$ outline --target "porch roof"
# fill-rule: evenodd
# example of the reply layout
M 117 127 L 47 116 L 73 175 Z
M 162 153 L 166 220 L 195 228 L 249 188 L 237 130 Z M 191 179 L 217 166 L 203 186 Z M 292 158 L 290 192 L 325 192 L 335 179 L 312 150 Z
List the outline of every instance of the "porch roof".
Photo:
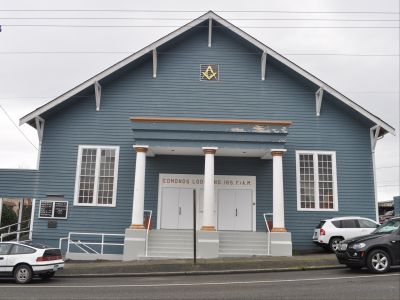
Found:
M 286 142 L 290 121 L 247 120 L 241 119 L 217 119 L 195 118 L 176 118 L 154 117 L 131 117 L 135 145 L 145 145 L 149 146 L 149 155 L 202 155 L 202 147 L 209 146 L 218 147 L 217 156 L 236 156 L 270 158 L 270 149 L 283 149 Z

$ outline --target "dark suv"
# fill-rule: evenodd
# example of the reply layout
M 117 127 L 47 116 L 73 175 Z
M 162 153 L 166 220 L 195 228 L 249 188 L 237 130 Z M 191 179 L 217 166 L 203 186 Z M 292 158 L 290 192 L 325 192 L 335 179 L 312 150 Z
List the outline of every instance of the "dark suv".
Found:
M 390 267 L 394 265 L 400 265 L 400 217 L 396 217 L 387 221 L 376 229 L 375 231 L 368 235 L 341 241 L 338 248 L 336 255 L 340 263 L 344 264 L 353 269 L 361 269 L 362 267 L 366 267 L 373 272 L 378 273 L 383 273 L 389 270 Z

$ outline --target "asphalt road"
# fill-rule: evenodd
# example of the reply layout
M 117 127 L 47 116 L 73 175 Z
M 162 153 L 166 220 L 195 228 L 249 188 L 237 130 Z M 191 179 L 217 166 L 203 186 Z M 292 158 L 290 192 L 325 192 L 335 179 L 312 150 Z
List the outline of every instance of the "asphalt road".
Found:
M 16 285 L 10 280 L 0 279 L 0 299 L 140 299 L 277 299 L 364 299 L 396 299 L 400 299 L 400 274 L 399 269 L 383 275 L 376 275 L 363 271 L 356 272 L 345 269 L 337 269 L 335 270 L 305 271 L 247 274 L 215 275 L 185 276 L 145 277 L 85 278 L 55 278 L 49 281 L 34 280 L 30 285 Z

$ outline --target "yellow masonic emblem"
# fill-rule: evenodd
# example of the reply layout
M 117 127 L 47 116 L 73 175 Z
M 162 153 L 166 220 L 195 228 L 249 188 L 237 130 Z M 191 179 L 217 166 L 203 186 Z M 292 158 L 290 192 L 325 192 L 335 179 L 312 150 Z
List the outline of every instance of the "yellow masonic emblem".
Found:
M 202 65 L 201 68 L 201 79 L 204 80 L 210 80 L 208 81 L 214 80 L 218 80 L 218 76 L 217 65 Z

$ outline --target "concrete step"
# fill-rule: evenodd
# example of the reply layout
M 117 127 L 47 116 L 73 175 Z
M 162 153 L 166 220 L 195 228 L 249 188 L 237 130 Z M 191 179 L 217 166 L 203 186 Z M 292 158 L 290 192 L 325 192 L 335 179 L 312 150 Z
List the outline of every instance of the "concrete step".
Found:
M 219 256 L 224 257 L 248 257 L 256 255 L 267 255 L 268 237 L 266 233 L 262 232 L 239 232 L 225 231 L 223 232 L 219 232 Z

